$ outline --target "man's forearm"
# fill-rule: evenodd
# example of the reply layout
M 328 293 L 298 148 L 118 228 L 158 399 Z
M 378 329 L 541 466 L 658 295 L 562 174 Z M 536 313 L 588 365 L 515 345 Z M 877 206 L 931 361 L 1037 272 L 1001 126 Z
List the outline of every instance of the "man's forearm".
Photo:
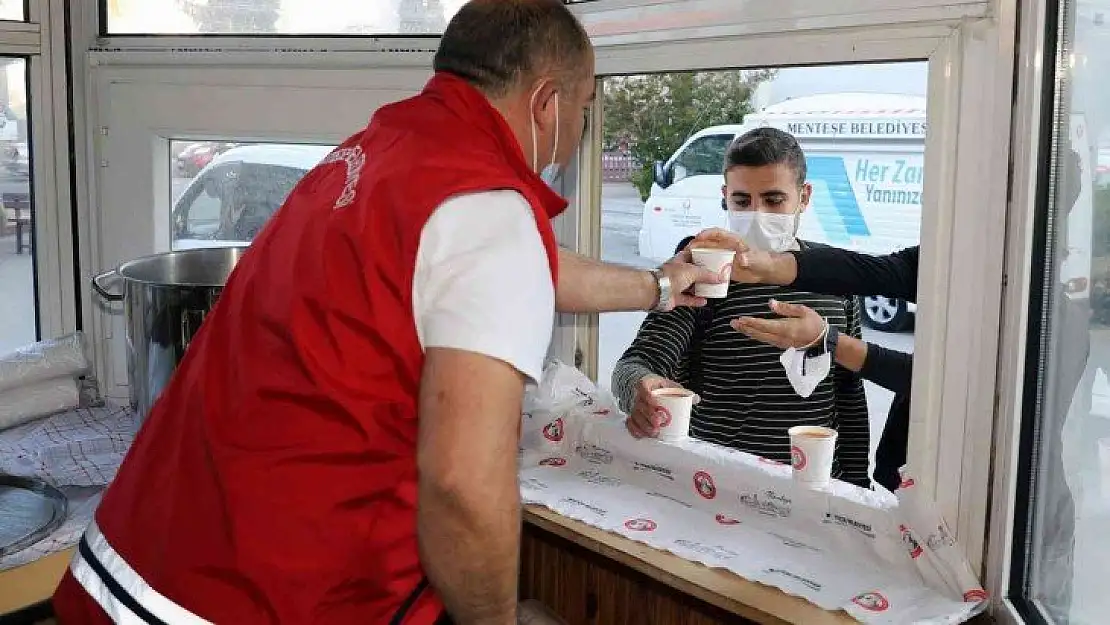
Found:
M 458 625 L 510 625 L 516 623 L 517 589 L 519 573 L 520 517 L 519 490 L 515 471 L 510 471 L 510 480 L 494 489 L 487 481 L 477 490 L 462 485 L 438 485 L 422 478 L 418 506 L 418 523 L 422 564 L 453 619 Z M 492 494 L 498 501 L 486 500 Z
M 559 276 L 556 291 L 556 311 L 564 313 L 582 313 L 632 311 L 647 311 L 655 306 L 658 296 L 657 282 L 650 272 L 600 261 L 560 248 L 559 253 Z

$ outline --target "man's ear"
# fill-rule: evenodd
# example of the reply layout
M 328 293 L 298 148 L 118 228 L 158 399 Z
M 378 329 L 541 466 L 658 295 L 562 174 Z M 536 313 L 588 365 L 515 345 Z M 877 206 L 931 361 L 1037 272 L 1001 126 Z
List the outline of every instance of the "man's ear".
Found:
M 546 130 L 550 127 L 554 127 L 555 121 L 558 114 L 557 98 L 558 86 L 552 78 L 542 78 L 533 85 L 529 93 L 531 118 L 536 120 L 540 130 Z
M 800 191 L 799 206 L 799 212 L 803 212 L 808 208 L 812 194 L 812 185 L 808 182 L 803 184 Z

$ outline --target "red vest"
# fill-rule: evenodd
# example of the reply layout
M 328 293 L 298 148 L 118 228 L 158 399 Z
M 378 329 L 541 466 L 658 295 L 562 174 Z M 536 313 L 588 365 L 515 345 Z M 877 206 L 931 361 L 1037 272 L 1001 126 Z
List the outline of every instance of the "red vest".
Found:
M 118 582 L 138 605 L 128 608 L 172 623 L 176 607 L 214 623 L 432 624 L 444 608 L 425 578 L 418 555 L 415 519 L 417 498 L 417 395 L 424 360 L 411 313 L 414 266 L 422 228 L 436 207 L 452 195 L 512 188 L 529 200 L 556 279 L 557 250 L 550 222 L 567 204 L 532 171 L 509 127 L 480 93 L 458 78 L 437 74 L 419 96 L 379 109 L 367 128 L 349 139 L 303 179 L 243 258 L 174 377 L 153 409 L 101 504 L 69 576 L 54 598 L 63 623 L 102 622 L 106 614 L 91 600 L 101 572 Z

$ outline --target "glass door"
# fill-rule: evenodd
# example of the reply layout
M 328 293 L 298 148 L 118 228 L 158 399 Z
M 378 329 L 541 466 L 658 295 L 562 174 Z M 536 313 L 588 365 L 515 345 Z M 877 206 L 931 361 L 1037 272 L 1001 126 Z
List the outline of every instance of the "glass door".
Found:
M 1110 69 L 1110 5 L 1096 0 L 1064 0 L 1049 3 L 1045 68 L 1055 68 L 1052 98 L 1045 107 L 1034 241 L 1026 379 L 1026 389 L 1018 467 L 1011 598 L 1026 622 L 1086 625 L 1105 623 L 1110 610 L 1106 584 L 1110 571 L 1110 437 L 1110 129 L 1110 88 L 1104 78 Z

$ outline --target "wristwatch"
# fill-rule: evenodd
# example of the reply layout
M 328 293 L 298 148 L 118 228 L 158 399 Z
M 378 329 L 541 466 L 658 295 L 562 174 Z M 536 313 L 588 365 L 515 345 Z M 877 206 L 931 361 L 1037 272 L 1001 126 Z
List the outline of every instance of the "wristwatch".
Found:
M 826 321 L 827 329 L 821 340 L 807 350 L 807 356 L 814 357 L 826 353 L 832 354 L 834 357 L 839 337 L 839 330 L 833 325 Z
M 660 269 L 650 270 L 656 280 L 658 292 L 655 308 L 651 309 L 655 312 L 663 312 L 671 309 L 674 302 L 674 298 L 670 278 L 665 275 Z

